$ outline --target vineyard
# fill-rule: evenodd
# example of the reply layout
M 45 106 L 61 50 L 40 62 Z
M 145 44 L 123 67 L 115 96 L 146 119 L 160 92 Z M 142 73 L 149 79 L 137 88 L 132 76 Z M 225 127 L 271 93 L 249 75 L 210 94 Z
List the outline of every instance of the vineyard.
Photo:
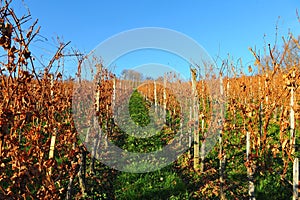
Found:
M 298 199 L 299 176 L 300 102 L 299 88 L 300 82 L 300 37 L 292 34 L 282 39 L 284 45 L 279 48 L 267 44 L 264 56 L 249 48 L 255 60 L 254 65 L 245 69 L 229 60 L 224 60 L 215 75 L 209 66 L 190 66 L 191 79 L 184 82 L 175 74 L 167 73 L 156 79 L 145 79 L 135 70 L 124 71 L 125 76 L 119 77 L 99 60 L 93 60 L 93 71 L 96 82 L 90 81 L 84 77 L 84 64 L 88 57 L 69 47 L 69 43 L 60 42 L 55 53 L 48 63 L 39 63 L 31 50 L 31 43 L 40 31 L 37 21 L 32 22 L 30 14 L 18 17 L 7 1 L 1 1 L 0 20 L 0 44 L 1 48 L 0 71 L 0 199 L 193 199 Z M 180 146 L 185 143 L 190 146 L 171 163 L 156 170 L 150 170 L 146 173 L 131 173 L 132 170 L 139 170 L 136 165 L 122 165 L 129 162 L 120 156 L 110 167 L 101 162 L 114 156 L 119 152 L 113 152 L 106 146 L 113 144 L 127 152 L 144 153 L 158 151 L 171 144 L 175 141 L 179 142 L 170 149 L 175 152 L 181 152 Z M 76 58 L 77 75 L 72 78 L 65 78 L 63 69 L 65 58 Z M 215 133 L 214 146 L 208 147 L 211 133 Z M 36 70 L 39 65 L 43 65 L 43 70 Z

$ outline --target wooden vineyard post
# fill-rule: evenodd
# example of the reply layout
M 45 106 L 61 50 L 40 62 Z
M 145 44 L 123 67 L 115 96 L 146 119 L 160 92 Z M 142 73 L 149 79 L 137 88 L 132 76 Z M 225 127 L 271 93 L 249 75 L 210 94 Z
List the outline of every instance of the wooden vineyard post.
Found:
M 86 197 L 86 176 L 85 178 L 86 174 L 86 152 L 83 146 L 81 146 L 80 164 L 78 175 L 79 181 L 79 185 L 81 192 L 84 198 L 85 195 Z
M 195 171 L 199 171 L 199 136 L 198 123 L 199 125 L 198 119 L 199 115 L 198 114 L 198 96 L 196 88 L 196 79 L 197 75 L 196 73 L 196 69 L 191 69 L 192 81 L 192 87 L 193 107 L 192 111 L 193 115 L 193 119 L 194 123 L 193 124 L 194 128 L 193 133 L 194 131 L 194 169 Z
M 154 100 L 155 112 L 157 115 L 157 91 L 156 82 L 154 79 Z
M 255 188 L 253 174 L 254 174 L 254 170 L 251 158 L 250 156 L 251 152 L 251 133 L 250 131 L 246 129 L 246 125 L 251 122 L 252 112 L 251 107 L 248 105 L 251 104 L 247 102 L 247 98 L 245 94 L 244 105 L 246 105 L 246 110 L 247 114 L 245 115 L 251 120 L 247 121 L 246 118 L 243 120 L 244 126 L 244 130 L 246 133 L 246 158 L 247 168 L 248 186 L 248 190 L 249 200 L 255 200 Z M 252 79 L 250 79 L 250 86 L 251 84 L 250 91 L 250 99 L 253 99 L 252 90 Z M 245 90 L 244 91 L 245 93 Z
M 101 65 L 97 68 L 99 75 L 99 80 L 96 86 L 95 102 L 95 106 L 96 116 L 92 121 L 91 119 L 91 126 L 93 123 L 93 128 L 92 130 L 97 132 L 96 128 L 98 123 L 98 114 L 100 110 L 100 93 L 101 75 Z M 96 135 L 97 139 L 93 138 L 93 145 L 91 153 L 90 174 L 91 173 L 93 176 L 95 173 L 95 158 L 97 150 L 98 139 L 100 136 L 101 135 Z M 91 128 L 89 127 L 86 135 L 85 142 L 88 142 Z
M 184 120 L 182 116 L 180 116 L 180 141 L 179 139 L 180 146 L 182 144 L 183 132 L 183 120 Z M 180 103 L 180 114 L 182 114 L 183 110 L 182 106 L 183 106 L 181 101 Z
M 247 167 L 247 172 L 249 183 L 249 187 L 248 192 L 249 196 L 249 200 L 255 200 L 254 191 L 255 193 L 255 186 L 253 180 L 253 173 L 251 163 L 249 167 Z M 246 133 L 246 153 L 247 161 L 248 165 L 250 163 L 250 159 L 249 157 L 251 149 L 250 145 L 251 147 L 250 133 L 248 130 Z
M 263 133 L 263 102 L 260 102 L 259 111 L 259 137 L 258 144 L 260 148 L 261 137 L 262 139 Z M 259 95 L 263 94 L 262 93 L 261 83 L 261 79 L 259 75 L 258 85 L 259 83 Z
M 192 132 L 192 127 L 190 123 L 189 125 L 188 131 L 189 135 L 188 142 L 188 146 L 191 147 L 192 143 L 192 136 L 191 138 Z M 189 122 L 193 121 L 192 120 L 192 105 L 190 105 L 189 108 Z M 188 157 L 190 160 L 191 156 L 191 153 L 192 149 L 190 148 L 188 152 Z
M 293 200 L 298 200 L 299 194 L 298 189 L 299 191 L 299 159 L 297 158 L 294 159 L 293 168 Z
M 294 154 L 295 150 L 295 119 L 294 102 L 294 92 L 295 88 L 293 83 L 292 82 L 289 86 L 290 92 L 290 133 L 292 150 L 292 154 Z M 294 78 L 295 76 L 295 72 L 294 69 L 291 75 L 291 78 Z
M 57 130 L 58 129 L 54 128 L 51 137 L 50 145 L 49 158 L 50 159 L 54 158 L 55 143 Z M 51 97 L 51 101 L 53 101 L 54 97 L 54 78 L 53 74 L 50 75 L 51 83 L 50 81 L 51 86 L 50 86 L 51 88 L 50 93 Z M 52 168 L 50 168 L 49 171 L 49 176 L 53 175 L 52 174 Z
M 223 144 L 222 137 L 223 133 L 222 129 L 220 129 L 219 140 L 219 161 L 220 185 L 220 196 L 221 200 L 225 199 L 225 195 L 223 190 L 224 182 L 224 168 L 226 160 L 226 159 L 225 155 L 223 158 Z M 224 94 L 223 81 L 222 72 L 220 72 L 220 83 L 219 81 L 220 87 L 220 94 L 221 98 L 222 98 Z M 224 116 L 224 109 L 221 101 L 221 111 L 220 111 L 221 116 Z M 219 122 L 220 123 L 222 123 L 221 118 Z M 220 99 L 221 100 L 222 102 L 222 99 Z
M 202 107 L 202 112 L 200 116 L 201 118 L 201 128 L 202 140 L 200 154 L 200 171 L 203 172 L 204 172 L 204 168 L 205 150 L 206 145 L 205 141 L 206 137 L 205 130 L 205 119 L 204 121 L 205 115 L 204 115 L 206 107 L 205 101 L 206 101 L 204 92 L 204 80 L 202 80 L 201 83 L 201 89 Z
M 167 109 L 166 111 L 167 107 L 166 109 L 167 105 L 167 99 L 166 90 L 166 86 L 167 78 L 165 73 L 164 78 L 163 82 L 164 80 L 163 94 L 163 115 L 164 123 L 166 123 L 166 113 Z
M 290 90 L 290 140 L 292 148 L 292 154 L 296 153 L 295 152 L 295 143 L 296 139 L 295 128 L 295 118 L 294 103 L 295 93 L 294 95 L 295 87 L 295 80 L 294 80 L 296 75 L 295 73 L 295 69 L 292 70 L 290 78 L 292 78 L 291 79 L 288 85 L 288 86 Z M 296 158 L 294 159 L 293 168 L 293 200 L 297 200 L 299 196 L 298 192 L 299 178 L 299 163 L 298 158 Z

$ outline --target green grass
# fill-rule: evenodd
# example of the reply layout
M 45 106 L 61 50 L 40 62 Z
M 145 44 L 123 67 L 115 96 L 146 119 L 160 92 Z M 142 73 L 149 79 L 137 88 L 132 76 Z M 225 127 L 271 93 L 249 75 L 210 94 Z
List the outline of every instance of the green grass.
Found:
M 184 183 L 178 175 L 173 171 L 171 167 L 167 167 L 157 171 L 140 174 L 132 173 L 128 173 L 122 172 L 117 178 L 114 184 L 115 190 L 115 195 L 116 199 L 125 199 L 123 200 L 137 199 L 188 199 L 188 194 L 187 189 Z

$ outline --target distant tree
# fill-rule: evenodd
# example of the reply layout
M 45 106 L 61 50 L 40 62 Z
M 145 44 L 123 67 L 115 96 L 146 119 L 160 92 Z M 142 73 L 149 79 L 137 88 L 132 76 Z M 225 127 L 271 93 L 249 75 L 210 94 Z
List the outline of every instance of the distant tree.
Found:
M 126 69 L 124 69 L 121 73 L 122 78 L 125 80 L 127 80 L 138 81 L 138 82 L 142 80 L 143 77 L 141 73 L 134 70 Z

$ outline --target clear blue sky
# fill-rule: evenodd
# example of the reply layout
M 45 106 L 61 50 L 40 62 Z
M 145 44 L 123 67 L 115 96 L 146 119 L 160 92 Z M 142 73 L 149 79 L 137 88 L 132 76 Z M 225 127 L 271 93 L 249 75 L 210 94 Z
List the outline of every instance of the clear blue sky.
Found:
M 245 66 L 254 59 L 247 48 L 252 47 L 263 51 L 264 41 L 264 34 L 266 35 L 265 39 L 267 43 L 274 44 L 275 38 L 275 27 L 279 17 L 279 29 L 278 33 L 280 42 L 282 36 L 287 36 L 289 28 L 297 37 L 300 32 L 300 25 L 297 20 L 296 15 L 296 9 L 300 10 L 300 0 L 294 0 L 285 1 L 281 0 L 249 0 L 245 1 L 237 0 L 229 0 L 225 1 L 219 0 L 202 1 L 191 0 L 187 1 L 171 0 L 142 0 L 136 1 L 130 0 L 124 1 L 120 0 L 76 1 L 65 0 L 63 1 L 53 0 L 49 1 L 25 0 L 25 3 L 31 11 L 33 18 L 38 18 L 41 29 L 41 35 L 49 39 L 48 44 L 52 43 L 52 38 L 58 36 L 62 37 L 65 41 L 71 41 L 72 46 L 77 48 L 83 52 L 88 53 L 104 40 L 120 32 L 135 28 L 148 27 L 162 27 L 176 30 L 189 36 L 203 46 L 213 59 L 216 59 L 218 54 L 222 59 L 227 58 L 228 52 L 235 61 L 241 57 Z M 50 46 L 42 50 L 46 53 L 51 52 Z M 22 4 L 16 4 L 16 11 L 22 8 Z M 73 69 L 67 69 L 68 73 L 74 73 Z M 38 41 L 34 45 L 39 46 Z

